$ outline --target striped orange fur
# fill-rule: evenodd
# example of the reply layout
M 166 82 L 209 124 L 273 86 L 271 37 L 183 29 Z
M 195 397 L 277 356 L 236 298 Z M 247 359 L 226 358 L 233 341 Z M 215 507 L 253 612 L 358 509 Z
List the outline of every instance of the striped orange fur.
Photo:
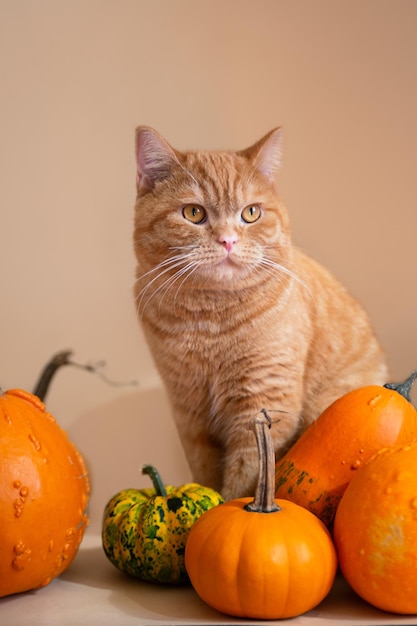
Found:
M 386 383 L 387 374 L 384 356 L 364 311 L 331 274 L 293 245 L 287 212 L 274 182 L 280 162 L 280 129 L 275 129 L 244 151 L 176 151 L 151 127 L 139 127 L 136 132 L 137 188 L 134 227 L 134 246 L 137 262 L 135 293 L 137 309 L 146 337 L 171 402 L 174 418 L 194 479 L 221 492 L 226 499 L 253 494 L 257 473 L 257 454 L 255 441 L 247 426 L 250 419 L 264 407 L 276 419 L 271 429 L 278 459 L 318 415 L 338 396 L 361 385 Z

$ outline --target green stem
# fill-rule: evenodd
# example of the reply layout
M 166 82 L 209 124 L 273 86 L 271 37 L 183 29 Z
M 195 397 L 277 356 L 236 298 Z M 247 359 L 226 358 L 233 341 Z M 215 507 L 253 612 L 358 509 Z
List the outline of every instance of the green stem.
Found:
M 417 369 L 411 373 L 411 374 L 404 382 L 400 383 L 388 383 L 384 385 L 385 388 L 396 391 L 402 395 L 406 400 L 411 401 L 410 393 L 414 382 L 417 377 Z
M 250 428 L 254 431 L 258 448 L 259 462 L 258 480 L 255 492 L 254 500 L 246 505 L 245 509 L 250 512 L 270 513 L 281 510 L 275 501 L 275 454 L 272 437 L 270 432 L 271 420 L 264 408 L 250 423 Z
M 142 474 L 149 475 L 152 481 L 157 496 L 167 497 L 167 493 L 164 485 L 157 469 L 153 466 L 147 464 L 142 467 Z

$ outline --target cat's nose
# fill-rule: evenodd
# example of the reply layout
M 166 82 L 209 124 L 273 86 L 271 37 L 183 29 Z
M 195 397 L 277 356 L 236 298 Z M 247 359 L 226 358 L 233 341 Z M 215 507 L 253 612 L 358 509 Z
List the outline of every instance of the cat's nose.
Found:
M 219 243 L 223 244 L 228 253 L 230 253 L 238 239 L 236 235 L 222 235 L 218 238 Z

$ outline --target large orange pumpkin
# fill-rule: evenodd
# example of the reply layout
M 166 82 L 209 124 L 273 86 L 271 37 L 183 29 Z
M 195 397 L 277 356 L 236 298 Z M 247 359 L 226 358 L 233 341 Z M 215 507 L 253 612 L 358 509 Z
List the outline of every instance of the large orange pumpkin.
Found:
M 89 483 L 86 468 L 79 452 L 39 398 L 21 389 L 13 389 L 0 394 L 0 597 L 45 586 L 66 569 L 75 557 L 88 521 L 86 510 L 89 494 Z
M 382 610 L 404 614 L 417 614 L 417 443 L 402 447 L 381 450 L 357 473 L 344 493 L 336 514 L 334 526 L 334 538 L 339 556 L 341 570 L 352 587 L 364 599 Z
M 330 528 L 333 523 L 338 504 L 347 486 L 358 470 L 364 464 L 381 448 L 395 446 L 409 443 L 417 439 L 417 412 L 410 400 L 410 391 L 417 374 L 416 370 L 404 383 L 366 386 L 347 393 L 332 403 L 302 435 L 287 453 L 276 463 L 276 497 L 289 499 L 313 512 Z
M 259 619 L 279 619 L 299 615 L 313 608 L 322 601 L 332 586 L 337 566 L 336 553 L 329 533 L 323 523 L 309 511 L 289 501 L 274 499 L 274 450 L 266 413 L 256 418 L 254 426 L 258 442 L 260 471 L 255 498 L 240 498 L 219 505 L 204 513 L 193 525 L 187 540 L 185 554 L 185 564 L 191 582 L 198 595 L 208 604 L 221 612 L 235 616 Z

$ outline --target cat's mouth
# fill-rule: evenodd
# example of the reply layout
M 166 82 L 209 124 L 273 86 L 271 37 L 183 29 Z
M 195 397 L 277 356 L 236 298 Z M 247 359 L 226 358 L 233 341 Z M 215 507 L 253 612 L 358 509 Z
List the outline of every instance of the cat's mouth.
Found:
M 217 265 L 219 265 L 230 264 L 235 266 L 240 265 L 239 258 L 235 253 L 231 252 L 227 252 L 222 258 L 221 257 L 217 263 Z
M 224 281 L 225 280 L 235 280 L 244 277 L 250 270 L 250 263 L 244 261 L 237 253 L 233 251 L 231 252 L 226 252 L 226 254 L 215 260 L 210 266 L 210 272 L 215 279 Z

